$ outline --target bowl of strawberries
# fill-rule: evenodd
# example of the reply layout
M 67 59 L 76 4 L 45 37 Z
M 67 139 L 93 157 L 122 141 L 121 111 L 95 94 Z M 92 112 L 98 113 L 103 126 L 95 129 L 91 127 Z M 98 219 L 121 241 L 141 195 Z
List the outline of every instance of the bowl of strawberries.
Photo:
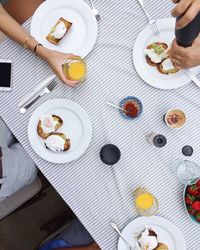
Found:
M 187 211 L 189 215 L 192 219 L 194 221 L 200 224 L 200 178 L 192 181 L 191 184 L 187 185 L 185 189 L 184 200 L 185 200 L 185 204 Z
M 174 173 L 181 183 L 185 186 L 183 194 L 185 208 L 189 217 L 195 222 L 200 224 L 200 166 L 195 163 L 191 161 L 177 159 L 179 160 L 175 160 L 172 164 L 172 169 Z

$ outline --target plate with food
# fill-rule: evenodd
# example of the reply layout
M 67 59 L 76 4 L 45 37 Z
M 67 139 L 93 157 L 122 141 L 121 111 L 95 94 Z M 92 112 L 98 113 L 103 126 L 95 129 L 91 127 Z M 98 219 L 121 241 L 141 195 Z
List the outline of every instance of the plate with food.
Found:
M 150 26 L 145 27 L 140 33 L 136 39 L 133 50 L 133 62 L 136 70 L 140 77 L 147 83 L 153 87 L 163 89 L 173 89 L 178 88 L 187 84 L 191 82 L 191 79 L 185 74 L 183 70 L 176 70 L 173 65 L 169 57 L 168 52 L 170 48 L 171 44 L 175 37 L 175 18 L 166 18 L 164 19 L 157 20 L 157 25 L 160 32 L 160 36 L 154 36 L 150 27 Z M 197 75 L 200 70 L 199 66 L 190 69 L 193 74 Z
M 186 250 L 186 244 L 183 236 L 179 229 L 171 222 L 161 217 L 157 216 L 152 216 L 150 217 L 140 217 L 132 221 L 123 229 L 122 234 L 124 237 L 135 249 L 142 250 Z M 118 250 L 127 250 L 127 246 L 120 237 L 118 244 Z
M 61 0 L 57 1 L 53 0 L 49 0 L 43 2 L 38 8 L 35 12 L 32 18 L 30 31 L 32 36 L 40 43 L 47 48 L 55 50 L 66 53 L 72 53 L 79 56 L 84 57 L 88 55 L 93 48 L 95 44 L 97 36 L 97 22 L 93 13 L 91 9 L 84 1 L 80 0 Z
M 28 130 L 28 137 L 31 145 L 35 152 L 41 157 L 46 160 L 50 162 L 57 163 L 65 163 L 70 162 L 77 159 L 82 156 L 87 149 L 90 143 L 92 136 L 92 125 L 89 117 L 85 110 L 78 104 L 72 101 L 64 99 L 54 99 L 47 101 L 37 108 L 32 115 L 29 121 Z

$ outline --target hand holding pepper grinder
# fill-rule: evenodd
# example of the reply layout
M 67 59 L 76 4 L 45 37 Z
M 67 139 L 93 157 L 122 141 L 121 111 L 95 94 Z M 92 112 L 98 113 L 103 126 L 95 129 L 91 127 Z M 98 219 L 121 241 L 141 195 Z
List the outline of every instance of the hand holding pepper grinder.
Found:
M 200 16 L 199 7 L 195 6 L 198 4 L 200 6 L 200 2 L 194 1 L 179 0 L 183 3 L 181 7 L 186 9 L 184 13 L 181 15 L 176 17 L 176 24 L 175 34 L 178 45 L 184 47 L 188 47 L 192 46 L 193 41 L 197 38 L 200 32 Z M 182 25 L 187 24 L 183 28 L 179 28 L 177 23 L 179 20 L 179 25 L 181 20 Z M 177 15 L 177 13 L 178 9 L 176 7 L 176 13 L 173 13 L 174 11 L 172 10 L 172 14 Z M 180 1 L 173 0 L 173 2 L 178 2 Z

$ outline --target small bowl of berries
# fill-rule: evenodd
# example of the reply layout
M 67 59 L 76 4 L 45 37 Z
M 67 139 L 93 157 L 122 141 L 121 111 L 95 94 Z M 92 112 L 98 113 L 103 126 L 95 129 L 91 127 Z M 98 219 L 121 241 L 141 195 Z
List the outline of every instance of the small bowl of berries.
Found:
M 186 186 L 184 194 L 185 204 L 186 209 L 190 217 L 193 221 L 199 223 L 200 225 L 200 178 L 196 178 L 198 179 L 193 180 L 190 184 Z
M 143 110 L 143 106 L 141 101 L 136 97 L 132 96 L 127 96 L 127 97 L 121 100 L 119 104 L 120 108 L 124 109 L 122 110 L 120 110 L 120 115 L 121 113 L 122 117 L 128 120 L 130 120 L 134 119 L 138 117 L 142 114 Z

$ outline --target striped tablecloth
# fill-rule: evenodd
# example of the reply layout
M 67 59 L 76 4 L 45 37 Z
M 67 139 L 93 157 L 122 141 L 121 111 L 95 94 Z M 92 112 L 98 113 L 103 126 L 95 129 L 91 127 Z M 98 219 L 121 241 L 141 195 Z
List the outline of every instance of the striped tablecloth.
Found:
M 77 215 L 103 250 L 112 250 L 117 249 L 118 238 L 109 225 L 111 221 L 117 223 L 121 229 L 137 216 L 133 203 L 133 190 L 139 186 L 145 186 L 158 197 L 160 205 L 159 215 L 171 220 L 182 232 L 186 240 L 188 250 L 200 250 L 199 241 L 200 227 L 192 223 L 184 210 L 182 199 L 183 187 L 173 175 L 170 168 L 170 163 L 177 158 L 184 158 L 181 152 L 183 146 L 189 144 L 194 148 L 194 154 L 190 159 L 200 164 L 200 140 L 199 136 L 200 122 L 200 90 L 192 83 L 177 90 L 165 91 L 152 88 L 140 79 L 135 70 L 132 63 L 132 48 L 138 33 L 148 23 L 136 0 L 118 1 L 114 0 L 95 1 L 102 18 L 99 27 L 98 39 L 95 48 L 87 58 L 88 70 L 88 78 L 85 84 L 74 89 L 67 87 L 60 83 L 53 93 L 43 98 L 24 115 L 20 114 L 17 105 L 21 98 L 40 82 L 52 73 L 47 64 L 31 53 L 25 50 L 10 40 L 6 40 L 0 47 L 0 58 L 12 58 L 14 67 L 13 72 L 13 89 L 11 93 L 0 93 L 0 114 L 43 173 L 66 202 Z M 52 164 L 43 160 L 35 154 L 30 145 L 27 136 L 27 128 L 29 119 L 35 108 L 48 99 L 57 98 L 57 97 L 74 100 L 85 108 L 91 118 L 93 126 L 93 138 L 89 148 L 82 158 L 69 164 Z M 144 107 L 144 112 L 141 118 L 131 122 L 122 119 L 118 112 L 106 106 L 105 101 L 108 100 L 117 103 L 128 95 L 138 96 L 142 100 Z M 188 122 L 182 130 L 170 130 L 162 121 L 163 114 L 171 107 L 180 107 L 188 114 Z M 121 149 L 122 155 L 120 162 L 112 167 L 103 164 L 99 158 L 100 148 L 107 143 L 114 143 Z M 146 2 L 146 7 L 153 18 L 170 17 L 171 0 L 153 0 Z M 162 133 L 167 137 L 168 143 L 164 148 L 158 149 L 148 144 L 145 139 L 145 135 L 152 131 Z M 30 20 L 24 26 L 29 31 Z

